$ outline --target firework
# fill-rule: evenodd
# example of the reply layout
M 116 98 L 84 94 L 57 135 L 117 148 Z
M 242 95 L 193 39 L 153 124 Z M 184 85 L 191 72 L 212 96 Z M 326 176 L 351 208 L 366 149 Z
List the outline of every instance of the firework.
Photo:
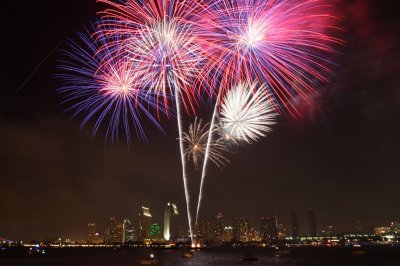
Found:
M 222 104 L 221 115 L 221 120 L 223 135 L 226 139 L 233 139 L 237 141 L 245 141 L 249 143 L 256 141 L 261 137 L 263 137 L 271 130 L 270 126 L 275 124 L 275 120 L 276 114 L 267 95 L 263 86 L 258 86 L 257 83 L 249 84 L 247 81 L 239 84 L 229 91 Z
M 101 30 L 99 35 L 120 36 L 119 41 L 112 44 L 124 47 L 123 54 L 135 67 L 135 79 L 139 81 L 141 87 L 152 91 L 158 98 L 167 110 L 169 105 L 168 96 L 175 94 L 175 89 L 179 90 L 179 97 L 187 111 L 194 110 L 194 106 L 197 101 L 193 84 L 205 62 L 204 48 L 205 42 L 198 38 L 193 19 L 196 8 L 194 1 L 154 0 L 147 0 L 143 1 L 129 0 L 124 4 L 119 4 L 106 0 L 99 1 L 112 5 L 113 8 L 102 12 L 102 20 L 99 25 Z M 117 54 L 122 50 L 117 49 Z
M 331 47 L 342 42 L 328 34 L 333 29 L 336 18 L 330 13 L 332 8 L 328 5 L 326 0 L 271 0 L 267 1 L 263 0 L 204 0 L 203 20 L 199 25 L 202 29 L 202 34 L 209 42 L 213 49 L 208 49 L 208 60 L 201 77 L 202 83 L 207 85 L 214 94 L 221 98 L 232 85 L 244 80 L 266 84 L 265 88 L 271 97 L 273 106 L 279 111 L 286 111 L 295 117 L 302 117 L 292 100 L 299 97 L 308 102 L 310 94 L 315 92 L 319 84 L 326 82 L 332 65 L 327 58 L 335 50 Z
M 198 120 L 196 116 L 194 123 L 189 126 L 189 130 L 183 134 L 183 140 L 186 147 L 185 152 L 185 156 L 192 160 L 197 171 L 199 167 L 200 161 L 203 159 L 206 152 L 209 132 L 209 123 L 205 123 L 200 119 Z M 221 141 L 215 141 L 210 144 L 209 158 L 213 163 L 219 167 L 221 167 L 227 163 L 228 161 L 226 157 L 224 157 L 223 152 L 227 150 L 226 146 Z M 216 129 L 212 129 L 213 131 L 218 130 Z
M 69 41 L 69 50 L 64 52 L 66 59 L 61 62 L 60 67 L 64 73 L 56 76 L 65 83 L 58 91 L 65 96 L 63 103 L 71 106 L 66 111 L 71 111 L 74 117 L 80 114 L 86 115 L 81 124 L 82 127 L 92 120 L 94 121 L 94 126 L 92 132 L 94 136 L 102 124 L 106 124 L 106 139 L 110 138 L 113 142 L 118 139 L 119 129 L 123 127 L 128 143 L 130 142 L 131 132 L 133 128 L 139 138 L 146 140 L 146 136 L 141 125 L 142 116 L 149 118 L 152 123 L 162 130 L 159 124 L 149 111 L 156 103 L 155 97 L 149 92 L 139 89 L 136 84 L 130 63 L 122 58 L 117 58 L 109 59 L 109 52 L 105 47 L 107 41 L 102 39 L 98 40 L 93 40 L 88 33 L 78 33 L 81 42 Z M 98 52 L 100 47 L 103 47 L 102 52 Z
M 169 107 L 169 94 L 174 96 L 178 127 L 183 180 L 185 193 L 190 234 L 193 242 L 193 236 L 190 207 L 190 199 L 186 169 L 186 160 L 183 142 L 182 107 L 187 111 L 193 110 L 196 103 L 194 81 L 203 65 L 204 57 L 204 42 L 197 36 L 193 18 L 199 7 L 195 1 L 187 0 L 130 0 L 118 3 L 107 0 L 98 1 L 108 4 L 110 8 L 101 13 L 102 20 L 99 25 L 100 31 L 98 35 L 110 38 L 118 38 L 117 42 L 111 43 L 117 47 L 124 46 L 124 50 L 117 49 L 111 53 L 115 56 L 124 56 L 135 68 L 135 78 L 141 88 L 145 88 L 157 95 L 157 106 L 163 106 L 168 113 Z
M 335 52 L 334 46 L 344 42 L 329 35 L 338 29 L 334 26 L 337 19 L 332 13 L 333 9 L 326 0 L 215 0 L 201 0 L 203 10 L 199 24 L 201 36 L 207 40 L 212 48 L 206 50 L 208 59 L 199 78 L 199 84 L 207 89 L 210 95 L 216 95 L 217 99 L 212 119 L 211 126 L 214 127 L 218 107 L 233 84 L 239 84 L 244 80 L 248 80 L 252 84 L 267 84 L 263 87 L 267 92 L 270 106 L 278 112 L 287 112 L 294 117 L 301 117 L 301 113 L 297 109 L 296 102 L 300 99 L 310 104 L 310 97 L 322 83 L 327 82 L 332 64 L 329 60 L 329 56 Z M 254 127 L 253 124 L 245 124 L 251 128 L 233 126 L 229 128 L 229 120 L 225 120 L 226 137 L 234 137 L 249 141 L 254 141 L 265 134 L 268 127 L 262 124 Z M 196 220 L 198 219 L 202 196 L 203 186 L 206 175 L 208 157 L 207 152 L 204 160 Z M 225 111 L 227 115 L 235 109 L 230 108 Z M 209 143 L 214 138 L 210 130 Z
M 264 86 L 257 86 L 257 83 L 242 82 L 230 89 L 223 100 L 221 108 L 221 114 L 218 122 L 217 118 L 218 104 L 215 105 L 211 124 L 211 128 L 217 128 L 215 131 L 219 132 L 221 139 L 217 142 L 225 142 L 224 147 L 228 146 L 226 142 L 237 144 L 243 141 L 251 143 L 266 135 L 271 129 L 271 125 L 275 124 L 275 119 L 277 115 L 272 105 Z M 196 225 L 197 225 L 203 194 L 204 182 L 207 175 L 207 171 L 208 159 L 211 159 L 211 148 L 214 141 L 214 131 L 209 130 L 205 156 L 203 163 L 202 172 L 196 216 Z

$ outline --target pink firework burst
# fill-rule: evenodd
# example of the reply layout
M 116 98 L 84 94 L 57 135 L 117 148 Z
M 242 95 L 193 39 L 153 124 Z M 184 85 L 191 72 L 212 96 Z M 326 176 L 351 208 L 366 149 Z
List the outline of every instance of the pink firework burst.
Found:
M 333 8 L 325 3 L 330 1 L 319 0 L 203 0 L 204 10 L 201 15 L 202 19 L 198 26 L 202 29 L 202 36 L 208 40 L 211 49 L 207 49 L 208 55 L 208 60 L 200 77 L 202 85 L 207 86 L 219 99 L 232 84 L 247 80 L 261 84 L 265 84 L 274 105 L 278 111 L 287 111 L 294 117 L 302 116 L 296 109 L 294 99 L 300 97 L 309 103 L 309 93 L 314 93 L 319 84 L 327 82 L 332 64 L 328 59 L 329 54 L 335 53 L 334 45 L 341 44 L 340 40 L 329 35 L 338 19 L 332 13 Z
M 197 37 L 197 28 L 194 23 L 194 14 L 198 12 L 199 7 L 195 1 L 153 0 L 146 0 L 142 1 L 130 0 L 120 4 L 107 0 L 98 0 L 112 7 L 101 13 L 102 19 L 99 26 L 101 34 L 105 34 L 109 37 L 118 37 L 118 43 L 111 43 L 116 47 L 124 47 L 123 51 L 116 49 L 115 53 L 119 56 L 122 52 L 135 68 L 135 80 L 139 81 L 139 86 L 153 92 L 161 100 L 168 111 L 168 96 L 174 95 L 177 89 L 186 110 L 194 110 L 194 103 L 196 103 L 194 81 L 198 76 L 201 68 L 205 60 L 204 41 Z

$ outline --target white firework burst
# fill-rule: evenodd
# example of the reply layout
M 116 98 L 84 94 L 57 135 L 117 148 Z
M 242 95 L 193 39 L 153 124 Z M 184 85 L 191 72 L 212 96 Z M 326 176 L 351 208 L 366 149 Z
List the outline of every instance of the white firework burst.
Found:
M 264 86 L 260 86 L 256 83 L 242 82 L 233 87 L 226 95 L 223 101 L 221 111 L 221 125 L 223 137 L 226 139 L 231 139 L 234 141 L 245 141 L 249 143 L 256 141 L 261 137 L 265 137 L 267 133 L 271 131 L 271 126 L 276 123 L 275 119 L 277 115 L 272 106 L 272 102 L 268 97 L 268 95 Z
M 188 132 L 183 132 L 183 141 L 186 147 L 185 150 L 185 155 L 188 159 L 192 160 L 196 170 L 198 171 L 201 160 L 203 159 L 207 149 L 207 144 L 209 133 L 210 127 L 209 123 L 205 123 L 200 119 L 196 117 L 194 123 L 190 124 Z M 209 158 L 213 163 L 219 167 L 224 166 L 229 160 L 225 157 L 223 153 L 227 151 L 227 147 L 220 141 L 212 141 L 209 145 Z M 216 131 L 217 129 L 215 128 L 210 130 Z

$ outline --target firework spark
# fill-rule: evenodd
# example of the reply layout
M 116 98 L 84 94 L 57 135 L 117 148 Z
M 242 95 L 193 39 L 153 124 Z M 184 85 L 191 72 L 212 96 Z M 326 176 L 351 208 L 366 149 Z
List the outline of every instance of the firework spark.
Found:
M 185 156 L 193 161 L 194 165 L 197 170 L 202 159 L 203 159 L 206 152 L 209 132 L 209 123 L 205 123 L 200 119 L 198 120 L 196 116 L 194 123 L 189 126 L 189 130 L 183 134 L 183 140 L 186 147 L 185 152 Z M 222 153 L 227 150 L 227 149 L 223 142 L 217 141 L 210 143 L 209 158 L 216 166 L 221 167 L 226 163 L 229 162 L 227 158 Z
M 93 135 L 98 131 L 102 124 L 106 124 L 106 140 L 117 141 L 120 127 L 122 127 L 129 144 L 131 136 L 132 124 L 138 138 L 146 140 L 144 131 L 141 125 L 141 116 L 144 114 L 155 125 L 162 130 L 159 124 L 149 111 L 156 103 L 155 97 L 150 93 L 140 89 L 136 85 L 130 63 L 122 58 L 117 58 L 109 59 L 109 52 L 105 47 L 107 41 L 103 39 L 95 40 L 91 38 L 89 33 L 78 33 L 80 39 L 79 43 L 71 40 L 69 43 L 69 50 L 64 52 L 66 59 L 61 62 L 60 67 L 64 73 L 56 76 L 65 83 L 58 91 L 64 95 L 64 104 L 68 104 L 71 106 L 66 110 L 73 112 L 73 118 L 79 114 L 86 115 L 82 122 L 81 127 L 85 126 L 90 120 L 94 120 Z M 102 52 L 98 52 L 100 47 L 103 47 Z
M 263 86 L 258 86 L 257 83 L 250 84 L 247 82 L 240 83 L 229 91 L 222 104 L 221 115 L 221 121 L 223 134 L 226 139 L 233 139 L 237 141 L 245 141 L 249 143 L 256 141 L 261 137 L 263 137 L 272 129 L 269 127 L 275 123 L 276 114 L 273 108 L 266 92 Z

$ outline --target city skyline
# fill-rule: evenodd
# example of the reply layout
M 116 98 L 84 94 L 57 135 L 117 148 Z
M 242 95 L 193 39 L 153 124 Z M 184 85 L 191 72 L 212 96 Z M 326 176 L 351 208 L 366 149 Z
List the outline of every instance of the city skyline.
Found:
M 204 217 L 199 220 L 198 226 L 194 232 L 197 241 L 212 240 L 214 244 L 226 242 L 226 231 L 228 229 L 234 240 L 238 235 L 237 228 L 242 227 L 249 233 L 252 230 L 258 234 L 260 241 L 268 242 L 289 237 L 295 239 L 302 237 L 331 236 L 343 234 L 375 234 L 388 232 L 389 228 L 395 224 L 400 228 L 396 219 L 389 220 L 385 223 L 381 224 L 372 224 L 367 221 L 361 221 L 357 219 L 349 223 L 347 229 L 343 229 L 332 223 L 323 224 L 319 223 L 319 217 L 317 211 L 310 207 L 303 211 L 303 215 L 297 210 L 292 210 L 287 213 L 286 217 L 280 217 L 275 214 L 265 215 L 259 215 L 259 219 L 251 220 L 244 216 L 235 217 L 229 214 L 226 216 L 224 212 L 219 212 L 212 217 Z M 13 241 L 46 241 L 46 239 L 66 239 L 87 243 L 97 244 L 104 243 L 115 243 L 157 241 L 174 241 L 181 237 L 189 239 L 189 229 L 185 224 L 185 218 L 180 215 L 176 204 L 168 202 L 165 206 L 164 214 L 153 216 L 151 208 L 142 206 L 132 215 L 105 217 L 99 220 L 90 220 L 87 224 L 87 228 L 80 228 L 84 234 L 78 237 L 71 237 L 74 233 L 60 232 L 53 234 L 46 234 L 40 237 L 29 239 L 25 238 L 13 239 Z M 170 217 L 171 221 L 168 230 L 172 238 L 167 240 L 165 228 L 167 217 L 166 213 L 169 208 L 172 212 Z M 159 236 L 153 236 L 151 233 L 153 226 L 159 227 Z M 251 241 L 245 237 L 239 239 L 244 242 Z M 283 237 L 281 234 L 284 229 Z
M 337 67 L 330 83 L 313 98 L 314 108 L 304 112 L 304 118 L 296 120 L 284 115 L 279 117 L 272 133 L 255 145 L 240 145 L 235 154 L 228 154 L 230 164 L 220 169 L 211 165 L 205 183 L 205 194 L 199 219 L 214 219 L 216 214 L 222 210 L 225 220 L 243 216 L 255 225 L 263 217 L 277 216 L 290 230 L 292 209 L 297 211 L 300 235 L 309 229 L 307 210 L 311 208 L 316 211 L 317 225 L 333 225 L 340 230 L 351 231 L 357 219 L 371 228 L 400 219 L 400 213 L 396 204 L 400 184 L 398 162 L 400 146 L 399 108 L 398 43 L 397 1 L 352 0 L 348 3 L 338 3 L 343 16 L 343 38 L 346 42 L 335 59 Z M 96 19 L 97 1 L 61 0 L 22 3 L 13 1 L 5 15 L 9 25 L 4 30 L 7 37 L 3 86 L 5 91 L 1 96 L 0 115 L 0 176 L 2 184 L 0 236 L 9 239 L 38 239 L 63 232 L 73 239 L 79 239 L 87 235 L 85 225 L 96 220 L 97 228 L 105 228 L 110 217 L 121 219 L 129 218 L 136 225 L 132 218 L 142 206 L 150 207 L 154 220 L 162 224 L 166 202 L 173 202 L 178 206 L 181 221 L 185 226 L 185 198 L 181 176 L 176 126 L 168 117 L 161 120 L 165 134 L 149 127 L 147 143 L 135 141 L 128 147 L 122 138 L 118 144 L 104 141 L 104 129 L 93 137 L 90 128 L 80 129 L 80 119 L 70 119 L 59 105 L 61 98 L 55 91 L 60 85 L 54 78 L 66 38 L 72 38 Z M 206 102 L 201 103 L 197 115 L 208 121 L 211 115 Z M 191 115 L 186 117 L 188 125 L 195 117 Z M 195 190 L 192 198 L 198 198 Z

